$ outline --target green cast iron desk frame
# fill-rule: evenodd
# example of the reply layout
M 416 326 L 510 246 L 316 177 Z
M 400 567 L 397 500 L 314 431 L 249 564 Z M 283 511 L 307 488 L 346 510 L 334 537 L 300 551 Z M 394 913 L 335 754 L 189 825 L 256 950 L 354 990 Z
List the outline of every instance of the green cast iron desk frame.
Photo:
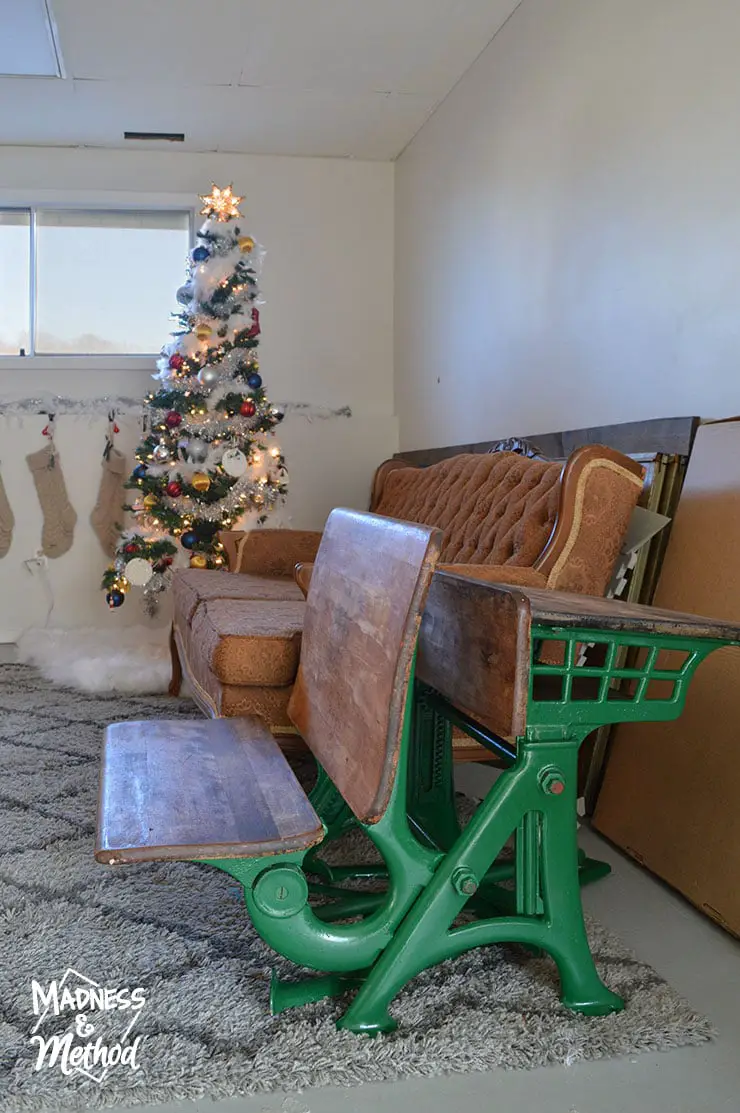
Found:
M 436 844 L 461 850 L 459 867 L 470 871 L 471 904 L 492 918 L 479 928 L 480 942 L 514 941 L 542 948 L 555 958 L 561 975 L 563 1003 L 579 1011 L 599 1015 L 623 1007 L 623 1002 L 602 984 L 588 951 L 580 898 L 580 885 L 609 873 L 609 866 L 586 858 L 577 848 L 577 763 L 580 744 L 597 726 L 619 722 L 672 720 L 681 715 L 690 681 L 698 665 L 718 647 L 740 644 L 740 625 L 610 600 L 498 585 L 438 570 L 434 577 L 420 636 L 408 813 L 418 832 Z M 458 828 L 452 796 L 451 729 L 453 723 L 495 753 L 507 767 L 475 814 L 476 827 L 485 827 L 485 849 Z M 513 860 L 483 864 L 492 851 L 495 860 L 512 834 L 516 835 Z
M 373 1035 L 396 1027 L 389 1008 L 398 991 L 423 970 L 480 945 L 510 941 L 548 952 L 559 966 L 562 1002 L 575 1010 L 599 1016 L 622 1008 L 624 1002 L 602 982 L 590 953 L 583 920 L 580 885 L 606 868 L 578 857 L 575 783 L 579 745 L 595 726 L 620 721 L 674 719 L 681 713 L 690 679 L 699 663 L 717 647 L 740 643 L 740 626 L 603 600 L 497 585 L 441 571 L 434 574 L 422 622 L 414 678 L 408 688 L 396 774 L 386 809 L 376 822 L 359 823 L 322 768 L 310 799 L 325 832 L 320 844 L 253 857 L 186 856 L 224 870 L 241 883 L 252 923 L 266 942 L 283 956 L 323 974 L 299 981 L 272 981 L 272 1011 L 357 989 L 338 1026 Z M 501 754 L 508 765 L 461 831 L 455 816 L 451 753 L 451 722 Z M 358 824 L 379 852 L 383 864 L 329 865 L 320 854 L 321 848 Z M 596 642 L 596 653 L 584 659 L 580 648 Z M 503 853 L 513 834 L 514 857 Z
M 577 761 L 580 744 L 593 729 L 606 723 L 675 719 L 681 714 L 691 676 L 702 660 L 715 649 L 740 642 L 740 626 L 608 600 L 493 584 L 438 570 L 434 575 L 421 629 L 415 682 L 410 689 L 396 780 L 387 811 L 379 822 L 363 827 L 383 857 L 383 866 L 328 866 L 315 852 L 281 856 L 281 863 L 265 871 L 259 860 L 211 861 L 244 883 L 246 902 L 256 928 L 276 950 L 302 964 L 331 973 L 298 982 L 272 982 L 272 1012 L 360 987 L 338 1026 L 371 1035 L 394 1028 L 390 1004 L 400 989 L 422 970 L 479 945 L 510 941 L 548 952 L 557 962 L 564 1005 L 589 1015 L 603 1015 L 623 1008 L 623 1001 L 601 981 L 589 949 L 582 912 L 580 885 L 609 871 L 579 854 L 577 843 Z M 450 732 L 453 723 L 500 754 L 508 765 L 462 831 L 455 816 Z M 311 800 L 327 829 L 323 845 L 342 834 L 355 820 L 322 770 Z M 604 660 L 599 665 L 583 664 L 582 647 L 595 642 Z M 388 884 L 382 892 L 349 888 L 357 879 Z M 305 901 L 309 892 L 327 903 L 311 907 Z M 501 854 L 514 834 L 514 858 Z M 665 694 L 648 691 L 654 681 L 669 689 Z M 319 883 L 304 880 L 306 873 L 321 876 Z
M 577 761 L 580 744 L 593 729 L 605 723 L 674 719 L 681 714 L 690 678 L 701 661 L 717 647 L 740 643 L 740 625 L 592 598 L 496 585 L 441 571 L 434 576 L 420 634 L 416 682 L 410 694 L 396 786 L 387 813 L 379 823 L 364 828 L 384 857 L 385 866 L 328 866 L 310 850 L 301 866 L 324 877 L 307 887 L 328 902 L 313 909 L 313 916 L 327 923 L 324 948 L 304 935 L 306 946 L 291 948 L 295 960 L 336 973 L 299 982 L 273 982 L 271 1001 L 273 1011 L 360 986 L 339 1026 L 372 1034 L 395 1027 L 388 1007 L 399 990 L 421 970 L 479 945 L 511 941 L 548 952 L 558 964 L 563 1004 L 585 1014 L 602 1015 L 623 1008 L 623 1001 L 602 982 L 590 954 L 582 913 L 580 884 L 604 875 L 609 868 L 579 855 L 577 844 Z M 502 756 L 508 765 L 462 832 L 455 814 L 450 731 L 453 723 Z M 321 775 L 311 800 L 327 826 L 327 840 L 343 832 L 353 820 L 328 779 Z M 274 926 L 263 923 L 265 938 L 285 954 L 288 934 L 299 926 L 294 916 L 277 939 Z M 359 877 L 376 881 L 388 876 L 388 892 L 357 891 L 344 887 Z M 271 917 L 277 906 L 273 890 L 246 899 L 253 917 L 259 903 Z M 585 664 L 581 647 L 593 643 L 602 651 L 600 664 Z M 514 856 L 500 856 L 514 834 Z M 332 923 L 361 915 L 359 924 Z

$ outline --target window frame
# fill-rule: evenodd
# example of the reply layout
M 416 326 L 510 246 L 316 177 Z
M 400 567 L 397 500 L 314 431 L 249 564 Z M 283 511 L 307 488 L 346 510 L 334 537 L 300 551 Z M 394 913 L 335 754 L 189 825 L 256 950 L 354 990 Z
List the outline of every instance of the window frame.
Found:
M 194 247 L 199 208 L 193 203 L 193 193 L 133 193 L 128 191 L 46 190 L 25 191 L 0 189 L 0 210 L 20 210 L 31 213 L 29 284 L 29 330 L 32 345 L 35 338 L 36 286 L 35 214 L 38 210 L 131 211 L 179 211 L 189 214 L 189 248 Z M 33 351 L 25 356 L 0 354 L 0 374 L 4 371 L 80 371 L 139 371 L 152 369 L 160 353 L 135 355 L 129 354 L 37 354 Z M 163 329 L 162 344 L 166 344 L 167 336 Z M 173 310 L 175 306 L 175 290 L 173 290 Z

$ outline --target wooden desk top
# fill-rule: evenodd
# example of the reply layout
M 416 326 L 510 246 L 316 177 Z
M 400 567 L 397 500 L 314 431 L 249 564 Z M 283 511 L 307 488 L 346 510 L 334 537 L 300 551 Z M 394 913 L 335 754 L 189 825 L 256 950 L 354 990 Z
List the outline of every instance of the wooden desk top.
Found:
M 532 626 L 564 629 L 581 627 L 593 632 L 593 641 L 598 642 L 598 631 L 697 639 L 713 639 L 740 644 L 740 624 L 606 599 L 488 582 L 446 571 L 435 572 L 421 626 L 417 672 L 419 679 L 438 691 L 459 710 L 503 737 L 521 736 L 525 731 L 528 700 Z
M 518 607 L 528 611 L 533 626 L 586 627 L 595 631 L 602 630 L 667 635 L 678 637 L 718 639 L 740 643 L 740 623 L 677 612 L 605 598 L 557 592 L 544 589 L 492 583 L 461 576 L 451 572 L 439 571 L 436 576 L 466 581 L 475 586 L 474 590 L 477 595 L 488 592 L 505 593 L 516 597 Z

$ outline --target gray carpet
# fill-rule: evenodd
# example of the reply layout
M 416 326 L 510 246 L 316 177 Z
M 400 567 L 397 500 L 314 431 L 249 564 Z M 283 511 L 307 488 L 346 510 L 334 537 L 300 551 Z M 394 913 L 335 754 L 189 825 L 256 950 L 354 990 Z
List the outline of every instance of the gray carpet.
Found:
M 191 704 L 162 697 L 132 698 L 90 696 L 51 687 L 26 665 L 0 667 L 0 847 L 0 1009 L 1 1109 L 3 1113 L 107 1106 L 334 1084 L 353 1085 L 408 1076 L 504 1068 L 517 1069 L 670 1048 L 706 1041 L 713 1031 L 651 968 L 635 959 L 598 924 L 590 924 L 593 947 L 605 981 L 628 1000 L 626 1012 L 597 1020 L 575 1015 L 559 1006 L 554 965 L 512 948 L 492 947 L 462 956 L 416 978 L 393 1004 L 400 1030 L 375 1041 L 334 1030 L 340 1004 L 329 1000 L 270 1018 L 267 1007 L 270 969 L 289 976 L 294 970 L 274 955 L 252 931 L 236 885 L 223 873 L 193 864 L 155 864 L 111 870 L 94 863 L 92 852 L 101 730 L 109 721 L 194 714 Z M 33 1072 L 31 983 L 61 979 L 68 967 L 105 986 L 146 988 L 147 1001 L 134 1030 L 144 1034 L 137 1071 L 115 1066 L 100 1085 L 77 1074 L 64 1078 L 58 1066 Z

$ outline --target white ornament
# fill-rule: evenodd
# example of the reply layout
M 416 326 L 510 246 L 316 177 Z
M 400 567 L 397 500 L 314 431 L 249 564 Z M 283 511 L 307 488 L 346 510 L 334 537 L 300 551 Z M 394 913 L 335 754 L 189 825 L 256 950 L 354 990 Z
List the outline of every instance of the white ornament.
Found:
M 237 477 L 242 475 L 246 472 L 248 464 L 246 455 L 240 449 L 228 449 L 223 454 L 221 462 L 222 469 L 230 476 Z
M 148 584 L 153 575 L 153 569 L 151 563 L 143 558 L 135 557 L 126 563 L 124 573 L 127 580 L 133 585 L 137 587 L 143 587 Z

